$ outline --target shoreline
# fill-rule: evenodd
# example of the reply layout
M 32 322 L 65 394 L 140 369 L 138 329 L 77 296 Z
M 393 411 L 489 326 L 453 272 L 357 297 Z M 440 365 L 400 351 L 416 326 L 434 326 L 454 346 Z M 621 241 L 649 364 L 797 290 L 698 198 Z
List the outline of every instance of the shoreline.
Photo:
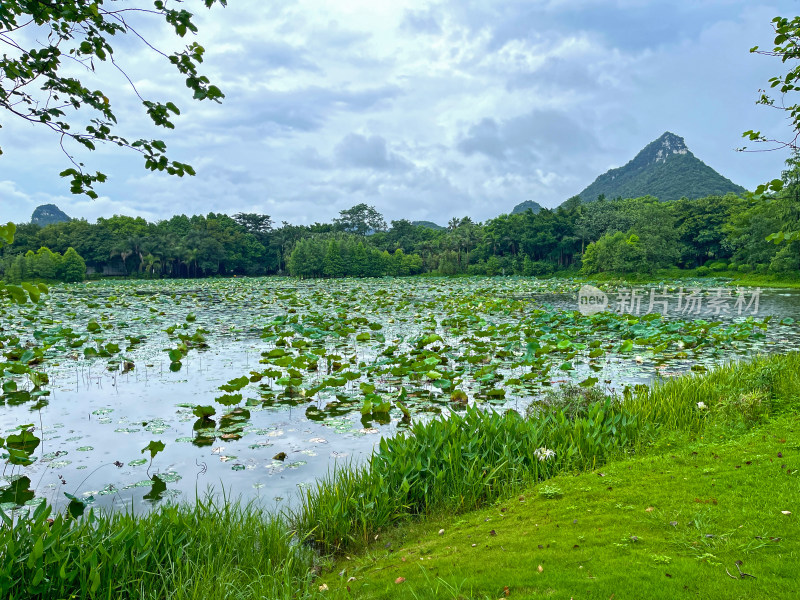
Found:
M 367 466 L 339 469 L 307 493 L 300 509 L 281 516 L 227 498 L 221 505 L 198 497 L 196 506 L 166 504 L 147 516 L 89 512 L 78 520 L 53 514 L 43 505 L 28 519 L 17 516 L 14 529 L 3 526 L 3 560 L 11 578 L 10 597 L 46 598 L 91 590 L 119 594 L 124 589 L 148 589 L 150 597 L 211 598 L 227 587 L 249 585 L 253 597 L 347 597 L 358 580 L 361 598 L 409 595 L 429 573 L 408 569 L 386 582 L 380 560 L 396 564 L 402 547 L 406 558 L 424 545 L 423 565 L 458 534 L 465 553 L 478 546 L 462 542 L 480 531 L 482 545 L 501 546 L 511 530 L 500 524 L 531 505 L 546 509 L 540 525 L 557 526 L 546 536 L 558 541 L 570 531 L 579 547 L 589 546 L 589 530 L 577 532 L 563 516 L 581 508 L 578 481 L 603 482 L 588 500 L 595 503 L 574 519 L 581 524 L 589 517 L 617 522 L 606 525 L 617 536 L 632 515 L 653 513 L 637 504 L 651 503 L 665 520 L 689 521 L 679 508 L 668 508 L 664 492 L 653 491 L 649 501 L 616 498 L 621 514 L 609 502 L 603 488 L 654 490 L 644 475 L 652 465 L 679 457 L 689 476 L 712 467 L 717 444 L 749 440 L 751 453 L 764 463 L 759 443 L 780 430 L 783 442 L 770 438 L 766 445 L 783 444 L 790 478 L 800 467 L 794 452 L 800 395 L 800 356 L 797 352 L 728 364 L 702 375 L 687 375 L 629 392 L 624 401 L 565 398 L 565 404 L 531 419 L 512 412 L 457 415 L 414 426 L 413 435 L 384 439 Z M 488 597 L 496 597 L 494 573 L 504 568 L 482 569 L 488 560 L 510 559 L 495 553 L 491 559 L 475 551 L 479 564 L 455 562 L 455 575 L 430 580 L 437 586 L 461 586 L 455 578 Z M 648 550 L 640 559 L 659 568 L 674 561 L 683 565 L 677 573 L 694 573 L 696 560 L 672 549 L 667 554 L 654 540 L 655 533 L 674 531 L 669 524 L 631 530 L 643 543 L 625 551 Z M 543 561 L 548 575 L 563 556 L 552 556 L 549 563 L 538 556 L 541 546 L 509 543 L 500 552 L 518 552 L 524 562 Z M 600 552 L 613 567 L 620 540 L 595 536 Z M 197 578 L 215 581 L 207 590 L 168 595 L 169 590 L 182 589 Z M 744 508 L 748 530 L 761 525 L 755 505 Z M 767 566 L 783 573 L 785 561 L 776 562 L 772 554 L 763 556 Z M 760 472 L 742 470 L 742 453 L 723 457 L 740 465 L 731 474 Z M 628 572 L 626 581 L 649 582 L 649 569 L 636 576 Z M 724 484 L 718 492 L 708 492 L 700 499 L 723 498 Z M 770 532 L 770 536 L 790 539 L 789 530 Z M 526 586 L 515 579 L 506 584 L 521 592 Z M 446 530 L 430 544 L 431 528 Z M 407 578 L 411 585 L 396 588 L 395 578 Z M 32 588 L 37 586 L 62 584 L 58 591 Z M 572 549 L 559 547 L 559 552 L 581 558 Z M 114 555 L 130 566 L 116 569 Z M 693 539 L 697 528 L 680 530 Z M 784 501 L 783 485 L 774 496 Z M 37 538 L 49 544 L 37 550 Z M 253 554 L 252 544 L 258 543 L 261 551 Z M 682 488 L 690 497 L 700 492 Z M 689 509 L 698 504 L 687 496 Z M 714 527 L 712 537 L 725 532 Z M 379 573 L 380 586 L 370 573 Z

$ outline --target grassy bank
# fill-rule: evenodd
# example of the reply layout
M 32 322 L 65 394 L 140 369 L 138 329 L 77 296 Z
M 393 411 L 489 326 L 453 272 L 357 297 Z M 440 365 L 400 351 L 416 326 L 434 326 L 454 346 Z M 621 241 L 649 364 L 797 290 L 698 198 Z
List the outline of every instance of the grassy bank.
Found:
M 793 355 L 760 358 L 745 364 L 725 366 L 708 374 L 668 380 L 630 396 L 624 405 L 636 419 L 637 434 L 625 453 L 587 470 L 564 465 L 555 476 L 498 498 L 489 507 L 459 516 L 443 509 L 401 528 L 383 529 L 360 554 L 342 557 L 318 583 L 328 588 L 332 597 L 395 598 L 496 598 L 500 597 L 671 598 L 685 595 L 701 598 L 760 598 L 795 597 L 799 589 L 794 568 L 800 556 L 799 496 L 800 485 L 800 357 Z M 567 399 L 566 413 L 591 410 L 572 397 Z M 741 578 L 736 562 L 742 571 L 756 576 Z
M 306 492 L 298 509 L 285 517 L 266 514 L 254 507 L 200 500 L 195 506 L 164 506 L 147 516 L 88 514 L 76 520 L 50 514 L 44 506 L 28 519 L 5 517 L 0 533 L 0 595 L 4 598 L 243 598 L 302 598 L 353 592 L 369 597 L 499 597 L 506 585 L 522 598 L 550 591 L 584 597 L 661 597 L 661 578 L 679 581 L 699 597 L 735 597 L 719 590 L 761 590 L 750 579 L 724 582 L 742 588 L 691 587 L 689 582 L 732 560 L 744 560 L 747 573 L 754 556 L 768 558 L 756 575 L 777 590 L 775 597 L 788 597 L 785 564 L 797 563 L 796 497 L 800 491 L 797 426 L 800 409 L 800 353 L 791 353 L 723 367 L 704 375 L 690 375 L 635 390 L 623 399 L 606 397 L 596 391 L 559 392 L 524 416 L 511 411 L 501 414 L 471 409 L 413 427 L 410 434 L 382 440 L 379 450 L 366 465 L 337 471 Z M 341 560 L 314 582 L 314 576 L 333 556 Z M 651 584 L 653 595 L 625 592 L 638 589 Z
M 340 559 L 316 584 L 328 586 L 331 598 L 487 598 L 672 599 L 676 598 L 743 599 L 795 598 L 800 595 L 796 568 L 800 558 L 800 504 L 800 419 L 794 414 L 728 439 L 688 441 L 684 435 L 664 438 L 663 453 L 612 463 L 591 472 L 565 473 L 484 509 L 458 517 L 436 518 L 382 534 L 364 553 Z M 740 577 L 736 562 L 742 571 L 754 577 Z

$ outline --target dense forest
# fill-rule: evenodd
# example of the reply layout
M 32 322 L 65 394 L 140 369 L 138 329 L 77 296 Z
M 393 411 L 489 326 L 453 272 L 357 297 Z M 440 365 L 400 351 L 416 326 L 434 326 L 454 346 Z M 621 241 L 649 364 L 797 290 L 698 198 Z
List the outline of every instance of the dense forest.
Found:
M 14 244 L 3 248 L 0 268 L 7 280 L 40 279 L 75 280 L 84 260 L 88 274 L 151 278 L 155 277 L 190 278 L 220 275 L 257 275 L 286 274 L 308 277 L 411 275 L 423 273 L 545 276 L 566 268 L 592 275 L 600 272 L 647 273 L 666 267 L 700 268 L 699 273 L 727 269 L 749 272 L 787 272 L 800 270 L 800 241 L 777 245 L 764 241 L 771 232 L 800 229 L 800 161 L 794 156 L 782 176 L 786 185 L 781 194 L 768 198 L 734 194 L 663 202 L 651 197 L 583 202 L 576 196 L 556 209 L 505 215 L 478 224 L 468 217 L 452 219 L 444 230 L 399 219 L 387 225 L 379 212 L 363 203 L 344 211 L 332 222 L 302 226 L 286 223 L 276 226 L 269 216 L 253 214 L 190 216 L 181 215 L 155 223 L 123 215 L 97 219 L 95 225 L 79 219 L 40 227 L 33 224 L 18 225 Z

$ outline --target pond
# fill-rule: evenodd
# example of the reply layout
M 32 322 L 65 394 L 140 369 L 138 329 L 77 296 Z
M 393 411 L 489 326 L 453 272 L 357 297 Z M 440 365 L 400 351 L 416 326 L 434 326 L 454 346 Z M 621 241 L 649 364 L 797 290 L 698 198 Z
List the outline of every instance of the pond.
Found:
M 41 439 L 28 466 L 6 465 L 0 502 L 5 510 L 46 500 L 60 507 L 68 502 L 65 492 L 97 506 L 146 510 L 168 499 L 190 500 L 209 491 L 280 508 L 292 503 L 301 489 L 338 466 L 364 462 L 381 436 L 392 435 L 413 421 L 462 409 L 468 404 L 519 412 L 553 386 L 571 381 L 619 392 L 626 386 L 641 384 L 760 352 L 782 352 L 800 347 L 800 292 L 762 289 L 755 308 L 752 289 L 739 294 L 718 281 L 657 285 L 662 310 L 672 302 L 676 308 L 664 315 L 649 309 L 646 299 L 635 314 L 578 313 L 581 283 L 564 280 L 541 281 L 522 278 L 401 279 L 316 281 L 264 278 L 188 281 L 107 281 L 56 287 L 37 305 L 3 306 L 0 310 L 0 338 L 6 358 L 0 421 L 3 438 L 23 424 Z M 706 312 L 679 312 L 676 304 L 693 294 L 705 301 Z M 630 288 L 604 289 L 611 310 L 632 293 Z M 9 366 L 16 362 L 30 365 L 35 375 L 15 375 Z M 153 441 L 165 444 L 153 459 L 143 450 Z M 711 300 L 730 294 L 724 311 Z M 746 311 L 733 310 L 738 299 L 751 303 Z M 638 289 L 649 300 L 650 289 Z

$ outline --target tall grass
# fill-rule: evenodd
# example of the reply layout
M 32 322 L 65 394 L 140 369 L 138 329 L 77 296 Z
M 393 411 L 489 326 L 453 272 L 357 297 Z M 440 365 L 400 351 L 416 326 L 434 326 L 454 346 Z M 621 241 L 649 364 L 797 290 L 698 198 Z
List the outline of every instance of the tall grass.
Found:
M 453 412 L 448 418 L 415 424 L 409 434 L 381 440 L 379 450 L 364 467 L 338 469 L 306 491 L 300 508 L 290 518 L 300 537 L 326 553 L 364 544 L 383 528 L 412 517 L 437 512 L 458 512 L 474 509 L 562 471 L 591 469 L 628 452 L 637 452 L 665 431 L 700 432 L 710 422 L 726 427 L 750 425 L 777 411 L 800 408 L 800 353 L 779 356 L 759 357 L 748 363 L 730 363 L 704 375 L 688 375 L 629 392 L 622 398 L 605 398 L 586 406 L 540 404 L 529 419 L 510 411 L 502 414 L 471 408 L 462 415 Z M 542 446 L 555 451 L 554 459 L 540 461 L 534 452 Z
M 706 374 L 688 375 L 659 382 L 648 388 L 640 388 L 626 396 L 624 404 L 637 418 L 643 429 L 658 430 L 662 429 L 700 431 L 709 420 L 724 426 L 752 424 L 768 414 L 800 408 L 800 353 L 793 352 L 783 355 L 758 356 L 747 362 L 732 362 L 717 368 Z
M 168 505 L 148 514 L 137 516 L 128 513 L 88 514 L 78 521 L 58 514 L 51 519 L 51 509 L 42 503 L 32 515 L 13 519 L 3 513 L 4 526 L 0 530 L 0 597 L 10 600 L 86 598 L 176 599 L 303 598 L 309 588 L 313 554 L 309 549 L 291 543 L 285 523 L 280 519 L 265 515 L 254 505 L 198 499 L 195 505 Z
M 608 401 L 592 406 L 586 417 L 568 418 L 562 413 L 549 413 L 537 419 L 526 419 L 512 411 L 501 414 L 469 407 L 462 416 L 454 412 L 447 418 L 414 425 L 409 434 L 381 440 L 379 450 L 364 467 L 337 470 L 305 492 L 300 509 L 293 516 L 293 523 L 301 537 L 325 551 L 334 551 L 365 543 L 384 527 L 413 516 L 440 511 L 456 512 L 471 510 L 512 493 L 533 482 L 545 479 L 564 469 L 583 469 L 597 464 L 620 452 L 636 439 L 637 421 L 619 404 Z M 552 460 L 542 460 L 536 452 L 540 447 L 556 451 Z

